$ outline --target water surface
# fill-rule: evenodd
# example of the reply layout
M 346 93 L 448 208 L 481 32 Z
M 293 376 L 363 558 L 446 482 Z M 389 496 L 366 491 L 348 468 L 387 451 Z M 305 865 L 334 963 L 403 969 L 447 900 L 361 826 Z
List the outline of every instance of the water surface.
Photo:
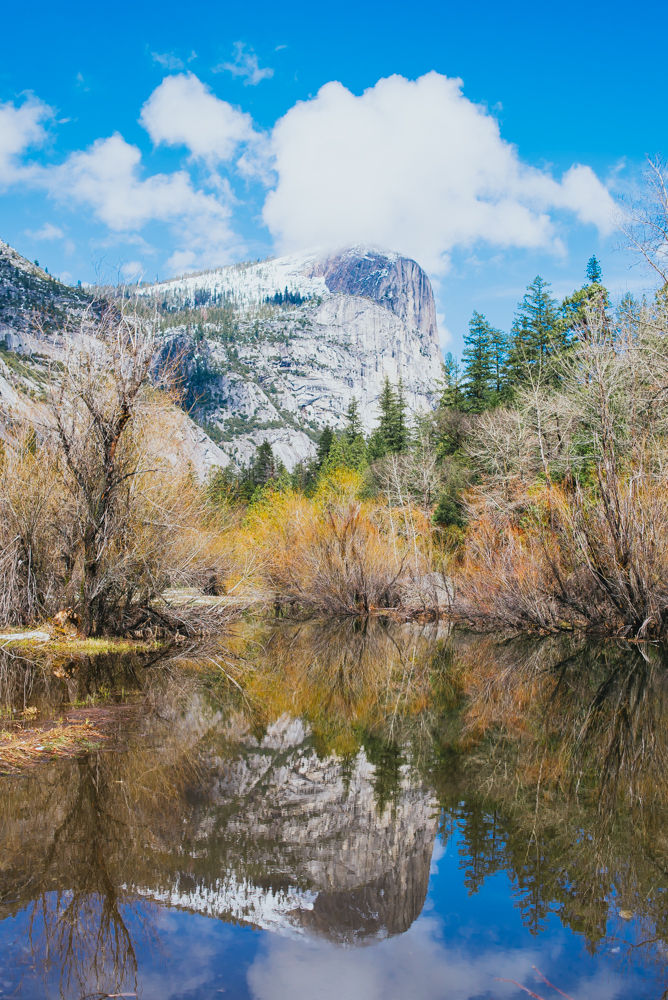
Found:
M 223 647 L 174 652 L 158 663 L 103 661 L 35 668 L 23 690 L 42 713 L 97 695 L 132 708 L 107 749 L 0 778 L 0 996 L 89 998 L 130 993 L 151 1000 L 235 997 L 255 1000 L 501 998 L 526 996 L 511 979 L 544 997 L 559 997 L 534 971 L 574 998 L 660 998 L 666 987 L 668 865 L 664 800 L 665 668 L 661 651 L 483 640 L 428 627 L 314 623 L 257 628 Z M 18 697 L 20 677 L 5 675 L 5 698 Z M 485 690 L 491 676 L 504 678 L 498 691 Z

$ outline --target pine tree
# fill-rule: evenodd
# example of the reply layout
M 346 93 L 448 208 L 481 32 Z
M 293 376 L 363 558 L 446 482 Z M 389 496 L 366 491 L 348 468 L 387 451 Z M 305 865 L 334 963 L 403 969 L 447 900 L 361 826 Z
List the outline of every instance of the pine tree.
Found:
M 387 443 L 379 426 L 371 433 L 368 440 L 367 449 L 368 461 L 374 462 L 384 457 L 388 452 L 388 448 Z
M 334 435 L 332 430 L 327 424 L 322 431 L 318 442 L 317 451 L 316 463 L 318 470 L 322 468 L 332 447 L 334 439 Z
M 395 397 L 393 432 L 391 443 L 391 450 L 396 453 L 400 453 L 406 450 L 408 439 L 408 430 L 406 420 L 406 412 L 407 406 L 405 398 L 403 380 L 399 377 L 396 388 Z
M 406 405 L 403 382 L 400 377 L 395 388 L 386 374 L 378 402 L 380 413 L 379 427 L 370 436 L 368 450 L 369 459 L 373 461 L 388 453 L 400 453 L 406 449 L 408 441 L 408 430 L 406 418 Z
M 469 333 L 464 338 L 465 348 L 462 354 L 464 387 L 464 393 L 468 409 L 474 412 L 482 412 L 489 404 L 492 392 L 493 378 L 492 328 L 484 316 L 475 310 L 469 324 Z
M 379 398 L 378 403 L 380 411 L 379 433 L 385 445 L 386 451 L 392 451 L 392 442 L 394 434 L 394 419 L 396 403 L 396 396 L 387 373 L 384 378 L 383 385 Z
M 556 302 L 549 293 L 550 285 L 539 276 L 528 287 L 522 302 L 518 307 L 512 330 L 508 364 L 510 375 L 516 384 L 526 381 L 528 373 L 533 368 L 546 369 L 548 361 L 554 354 L 567 345 L 564 326 L 560 321 Z
M 506 380 L 508 356 L 508 336 L 502 331 L 491 327 L 491 338 L 490 342 L 491 354 L 492 386 L 493 398 L 495 402 L 502 399 L 506 392 Z
M 596 258 L 592 257 L 588 263 L 586 271 L 586 275 L 590 283 L 575 291 L 572 295 L 565 297 L 560 306 L 560 312 L 565 330 L 570 331 L 578 327 L 587 327 L 587 319 L 588 307 L 601 305 L 605 313 L 610 305 L 608 290 L 601 282 L 602 276 L 600 266 Z
M 346 424 L 345 433 L 347 440 L 351 443 L 362 436 L 362 425 L 359 410 L 359 401 L 353 396 L 346 412 Z
M 252 479 L 255 486 L 261 486 L 265 484 L 276 475 L 276 463 L 271 446 L 266 439 L 263 443 L 257 447 L 252 466 Z
M 440 407 L 460 409 L 464 408 L 465 402 L 461 370 L 457 360 L 449 351 L 445 356 L 443 367 L 443 377 L 440 382 L 441 390 L 441 396 L 439 402 Z
M 591 284 L 602 284 L 602 273 L 600 265 L 596 257 L 592 255 L 588 262 L 586 270 L 586 276 L 590 283 Z

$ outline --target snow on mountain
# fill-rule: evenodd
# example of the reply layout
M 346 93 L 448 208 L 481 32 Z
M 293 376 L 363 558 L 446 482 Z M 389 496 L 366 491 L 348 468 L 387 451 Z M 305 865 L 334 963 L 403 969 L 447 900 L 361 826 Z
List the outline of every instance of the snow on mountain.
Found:
M 365 432 L 371 431 L 378 418 L 377 402 L 386 374 L 394 384 L 401 377 L 409 408 L 413 413 L 432 408 L 442 362 L 432 289 L 427 275 L 417 263 L 398 254 L 360 245 L 330 252 L 310 251 L 268 261 L 234 265 L 141 288 L 140 295 L 154 299 L 169 322 L 169 339 L 188 355 L 188 381 L 193 389 L 190 401 L 197 419 L 236 462 L 246 462 L 265 438 L 289 469 L 312 452 L 316 438 L 326 424 L 340 430 L 352 397 L 358 400 Z M 193 331 L 192 310 L 198 310 L 201 320 Z
M 232 300 L 241 308 L 260 304 L 277 293 L 282 293 L 286 290 L 307 299 L 327 296 L 329 293 L 323 276 L 309 273 L 317 259 L 317 252 L 303 254 L 297 253 L 286 257 L 251 263 L 241 263 L 186 276 L 154 285 L 140 286 L 137 293 L 144 296 L 160 296 L 167 305 L 177 302 L 183 307 L 190 308 L 196 307 L 206 301 Z

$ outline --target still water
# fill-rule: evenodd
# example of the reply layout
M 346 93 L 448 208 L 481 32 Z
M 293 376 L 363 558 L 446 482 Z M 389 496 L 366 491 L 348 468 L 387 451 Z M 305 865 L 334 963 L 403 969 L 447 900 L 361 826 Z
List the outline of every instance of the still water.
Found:
M 664 781 L 667 672 L 661 651 L 482 640 L 429 627 L 310 623 L 253 629 L 226 646 L 173 652 L 156 663 L 122 660 L 38 665 L 29 677 L 5 675 L 5 697 L 16 697 L 21 683 L 42 715 L 102 691 L 108 705 L 124 706 L 112 740 L 100 751 L 0 777 L 0 997 L 84 999 L 123 995 L 155 1000 L 207 1000 L 218 997 L 264 1000 L 418 1000 L 520 997 L 520 984 L 542 998 L 658 998 L 668 995 L 668 849 Z

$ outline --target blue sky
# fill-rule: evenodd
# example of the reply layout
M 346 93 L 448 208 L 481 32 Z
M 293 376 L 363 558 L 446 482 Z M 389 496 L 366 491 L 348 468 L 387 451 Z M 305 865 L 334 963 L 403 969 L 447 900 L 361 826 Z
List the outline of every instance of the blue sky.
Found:
M 645 154 L 668 153 L 665 105 L 667 8 L 657 5 L 640 18 L 615 3 L 507 4 L 289 4 L 161 3 L 59 6 L 41 3 L 5 5 L 0 54 L 0 237 L 66 280 L 94 281 L 97 267 L 154 277 L 309 246 L 365 240 L 411 254 L 435 280 L 444 344 L 457 351 L 474 307 L 506 329 L 525 285 L 541 272 L 560 296 L 583 283 L 586 260 L 596 252 L 613 294 L 641 290 L 652 281 L 617 251 L 609 217 L 615 200 L 638 183 Z

